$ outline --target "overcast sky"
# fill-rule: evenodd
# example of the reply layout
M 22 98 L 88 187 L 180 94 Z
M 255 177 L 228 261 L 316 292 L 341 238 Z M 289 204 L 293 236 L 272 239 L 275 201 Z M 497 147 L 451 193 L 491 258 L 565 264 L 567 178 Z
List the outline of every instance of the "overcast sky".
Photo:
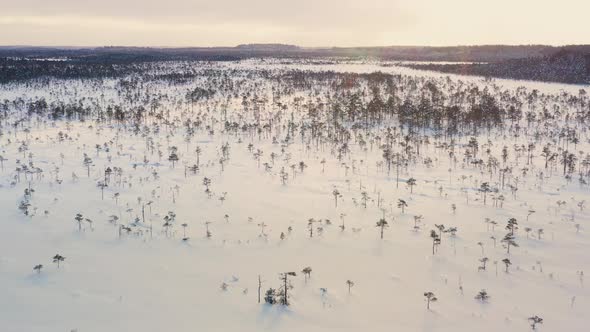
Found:
M 232 46 L 244 43 L 284 43 L 308 46 L 448 45 L 495 44 L 551 44 L 556 45 L 590 43 L 590 0 L 321 0 L 64 0 L 2 0 L 0 7 L 0 45 L 56 45 L 89 46 L 112 45 L 147 46 Z

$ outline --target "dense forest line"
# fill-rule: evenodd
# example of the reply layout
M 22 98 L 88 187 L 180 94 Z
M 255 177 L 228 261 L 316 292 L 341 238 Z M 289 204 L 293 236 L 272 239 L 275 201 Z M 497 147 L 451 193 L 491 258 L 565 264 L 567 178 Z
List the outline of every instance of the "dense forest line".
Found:
M 513 59 L 499 62 L 483 63 L 437 64 L 432 63 L 428 64 L 409 64 L 406 66 L 416 69 L 423 69 L 465 75 L 475 75 L 489 77 L 508 78 L 513 79 L 582 84 L 586 84 L 590 83 L 590 53 L 583 53 L 563 50 L 554 55 L 535 58 Z
M 44 77 L 74 78 L 119 77 L 137 72 L 136 65 L 147 62 L 184 61 L 235 61 L 253 58 L 272 58 L 322 60 L 351 60 L 458 62 L 454 64 L 435 63 L 421 64 L 404 64 L 409 67 L 451 73 L 506 78 L 582 84 L 590 83 L 590 45 L 580 45 L 558 47 L 539 45 L 509 46 L 505 45 L 441 47 L 409 47 L 404 46 L 349 48 L 305 48 L 292 45 L 274 44 L 246 44 L 234 47 L 188 48 L 103 47 L 98 48 L 0 47 L 0 83 Z
M 438 47 L 414 46 L 362 47 L 318 47 L 312 48 L 281 44 L 244 44 L 233 47 L 196 47 L 174 48 L 126 47 L 117 46 L 89 48 L 59 47 L 50 47 L 0 46 L 0 57 L 35 58 L 49 58 L 66 57 L 72 59 L 115 61 L 132 60 L 210 60 L 239 59 L 255 57 L 322 57 L 375 58 L 382 60 L 403 61 L 441 61 L 464 62 L 490 62 L 533 57 L 540 57 L 554 54 L 562 49 L 590 53 L 590 45 L 580 45 L 560 47 L 541 45 L 493 45 Z

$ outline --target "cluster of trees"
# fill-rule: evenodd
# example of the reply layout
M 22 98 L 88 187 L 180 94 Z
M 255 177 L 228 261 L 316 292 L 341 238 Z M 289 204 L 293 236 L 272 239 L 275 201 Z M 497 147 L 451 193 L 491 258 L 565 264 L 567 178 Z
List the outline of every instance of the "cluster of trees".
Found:
M 60 268 L 60 263 L 64 262 L 66 258 L 63 256 L 59 254 L 55 254 L 57 255 L 53 256 L 52 261 L 56 264 L 57 268 Z M 40 274 L 42 269 L 44 268 L 43 264 L 38 264 L 33 267 L 33 270 Z

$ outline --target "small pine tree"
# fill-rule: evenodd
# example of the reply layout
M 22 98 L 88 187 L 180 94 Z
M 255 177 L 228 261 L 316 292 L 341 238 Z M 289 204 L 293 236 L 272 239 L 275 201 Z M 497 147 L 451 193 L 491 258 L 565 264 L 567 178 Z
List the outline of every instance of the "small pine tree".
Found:
M 502 261 L 505 265 L 505 272 L 508 273 L 509 266 L 512 265 L 511 261 L 507 258 L 503 259 Z
M 416 179 L 414 178 L 409 178 L 406 183 L 407 183 L 407 184 L 410 189 L 411 193 L 413 193 L 413 188 L 417 183 Z
M 431 230 L 430 234 L 430 238 L 431 236 L 433 242 L 432 247 L 432 253 L 434 256 L 435 252 L 435 248 L 441 243 L 439 235 L 433 230 Z
M 531 325 L 532 330 L 536 330 L 536 326 L 537 324 L 541 324 L 543 323 L 543 319 L 540 317 L 536 315 L 534 316 L 528 318 L 528 319 Z
M 269 288 L 266 292 L 264 298 L 265 303 L 272 305 L 273 305 L 276 303 L 277 303 L 276 297 L 276 293 L 275 289 L 271 288 Z
M 432 302 L 436 302 L 438 300 L 434 293 L 432 292 L 425 292 L 424 295 L 427 301 L 427 309 L 430 309 L 430 303 Z
M 402 210 L 402 214 L 405 213 L 405 209 L 408 205 L 406 201 L 401 199 L 398 199 L 398 202 L 397 207 L 401 209 Z
M 349 295 L 351 293 L 351 289 L 354 285 L 354 282 L 350 280 L 347 280 L 346 283 L 348 287 L 348 291 Z
M 301 271 L 304 275 L 305 282 L 307 282 L 307 279 L 310 278 L 312 270 L 312 268 L 310 267 L 306 267 Z
M 482 303 L 487 301 L 490 297 L 485 289 L 480 290 L 482 291 L 477 292 L 479 293 L 475 296 L 475 299 L 481 301 Z
M 53 258 L 53 262 L 56 263 L 58 268 L 60 267 L 60 262 L 63 262 L 65 259 L 66 258 L 58 254 L 56 254 Z
M 518 247 L 518 245 L 515 240 L 514 236 L 509 233 L 505 235 L 505 237 L 500 241 L 506 244 L 507 251 L 508 255 L 510 252 L 510 248 L 511 246 Z
M 507 223 L 506 228 L 506 230 L 509 230 L 511 235 L 513 236 L 516 229 L 518 229 L 517 224 L 518 226 L 517 220 L 514 218 L 510 218 Z
M 376 223 L 377 228 L 378 227 L 380 227 L 380 238 L 383 239 L 384 229 L 384 228 L 388 227 L 388 222 L 383 218 Z

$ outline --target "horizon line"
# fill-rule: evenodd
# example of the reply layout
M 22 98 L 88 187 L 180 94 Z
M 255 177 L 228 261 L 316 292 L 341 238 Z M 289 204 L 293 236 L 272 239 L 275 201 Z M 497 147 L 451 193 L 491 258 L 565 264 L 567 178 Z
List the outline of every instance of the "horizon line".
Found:
M 224 45 L 207 46 L 201 45 L 110 45 L 105 44 L 97 45 L 55 45 L 23 44 L 17 45 L 11 44 L 0 44 L 0 48 L 32 48 L 83 49 L 108 48 L 143 48 L 166 49 L 207 48 L 211 49 L 218 48 L 237 48 L 243 46 L 261 47 L 268 46 L 277 46 L 296 47 L 302 49 L 320 49 L 343 48 L 413 48 L 435 48 L 480 47 L 498 47 L 502 46 L 506 47 L 527 47 L 538 46 L 559 48 L 559 47 L 582 46 L 590 46 L 590 43 L 586 44 L 545 44 L 539 43 L 523 44 L 464 44 L 442 45 L 409 44 L 403 45 L 372 45 L 340 46 L 336 45 L 328 46 L 307 46 L 295 44 L 270 42 L 266 43 L 245 43 L 237 44 L 232 46 Z

